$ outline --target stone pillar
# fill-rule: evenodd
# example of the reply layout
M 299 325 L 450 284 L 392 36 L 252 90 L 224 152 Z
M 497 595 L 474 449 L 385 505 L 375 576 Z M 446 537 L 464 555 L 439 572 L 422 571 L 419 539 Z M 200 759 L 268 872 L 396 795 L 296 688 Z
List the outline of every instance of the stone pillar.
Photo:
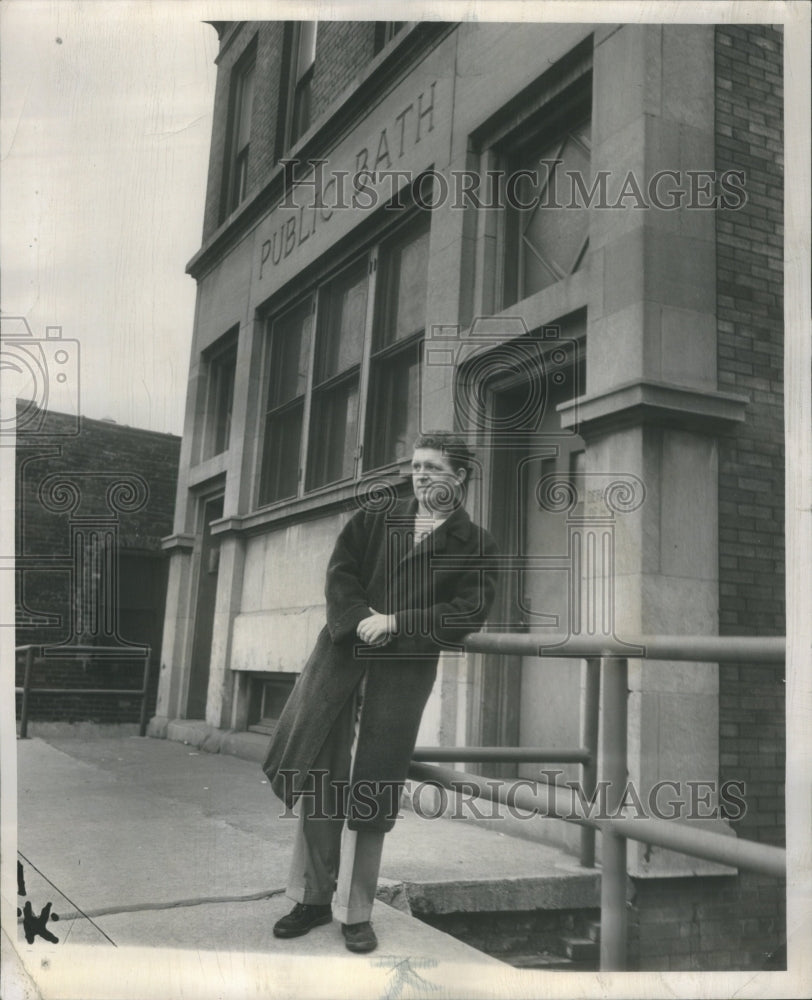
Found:
M 245 542 L 241 536 L 231 530 L 220 535 L 219 563 L 216 600 L 214 617 L 206 711 L 206 722 L 218 728 L 227 728 L 231 727 L 235 679 L 235 674 L 230 668 L 234 618 L 240 612 L 245 555 Z
M 180 534 L 163 539 L 163 549 L 170 552 L 167 585 L 167 593 L 160 663 L 160 673 L 155 718 L 150 726 L 153 731 L 158 723 L 181 717 L 185 701 L 192 637 L 191 629 L 192 597 L 191 573 L 194 535 Z
M 708 197 L 694 190 L 708 183 L 688 172 L 714 170 L 714 26 L 635 25 L 600 29 L 595 34 L 592 169 L 608 172 L 608 206 L 629 192 L 618 207 L 593 207 L 590 226 L 591 274 L 587 340 L 587 394 L 562 408 L 562 426 L 578 426 L 587 444 L 587 475 L 635 475 L 645 486 L 645 503 L 616 522 L 614 627 L 619 638 L 635 634 L 714 634 L 718 631 L 717 450 L 714 434 L 722 420 L 742 419 L 745 399 L 716 391 L 715 216 Z M 629 774 L 643 796 L 659 780 L 715 780 L 718 775 L 718 669 L 716 665 L 634 661 L 630 661 Z M 722 870 L 675 854 L 629 843 L 629 874 L 650 876 Z M 662 185 L 685 189 L 682 207 L 660 208 L 650 202 L 650 179 L 663 170 L 676 171 Z M 691 198 L 705 207 L 686 207 Z M 638 190 L 650 207 L 640 205 Z

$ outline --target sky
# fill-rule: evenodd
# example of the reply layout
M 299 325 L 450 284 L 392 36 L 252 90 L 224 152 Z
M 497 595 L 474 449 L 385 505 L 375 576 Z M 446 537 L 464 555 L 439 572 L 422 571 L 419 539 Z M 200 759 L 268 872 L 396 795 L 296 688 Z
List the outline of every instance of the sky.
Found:
M 200 246 L 216 71 L 217 35 L 196 4 L 11 0 L 0 11 L 1 80 L 0 303 L 5 333 L 13 317 L 25 317 L 35 339 L 45 338 L 47 326 L 60 326 L 72 359 L 79 355 L 75 371 L 81 413 L 162 432 L 181 434 L 194 312 L 195 285 L 184 266 Z

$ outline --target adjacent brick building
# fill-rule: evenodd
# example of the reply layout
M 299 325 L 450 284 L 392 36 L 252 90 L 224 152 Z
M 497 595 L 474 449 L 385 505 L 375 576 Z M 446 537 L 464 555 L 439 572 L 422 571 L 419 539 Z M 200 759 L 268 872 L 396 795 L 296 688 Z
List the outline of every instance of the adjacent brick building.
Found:
M 783 630 L 782 257 L 782 32 L 770 26 L 296 22 L 222 22 L 203 244 L 189 266 L 199 294 L 174 529 L 164 544 L 172 555 L 155 733 L 175 718 L 201 719 L 216 729 L 269 731 L 323 621 L 322 577 L 333 539 L 363 490 L 382 481 L 406 493 L 410 442 L 418 427 L 453 427 L 469 435 L 481 459 L 468 506 L 518 562 L 500 597 L 496 620 L 540 635 L 781 635 Z M 645 662 L 630 669 L 629 772 L 643 792 L 662 780 L 744 781 L 746 812 L 723 828 L 766 843 L 783 844 L 784 694 L 782 672 L 771 666 Z M 629 845 L 630 966 L 642 969 L 758 969 L 783 941 L 783 885 L 641 845 Z M 419 743 L 577 746 L 582 673 L 568 660 L 444 656 Z M 550 835 L 565 851 L 575 847 L 573 828 L 560 823 Z M 583 567 L 566 561 L 580 545 L 598 544 Z M 572 489 L 558 506 L 543 488 L 557 481 Z M 532 777 L 533 767 L 503 771 Z
M 76 688 L 78 693 L 32 695 L 28 715 L 33 722 L 44 721 L 121 723 L 138 721 L 140 708 L 138 698 L 101 694 L 82 694 L 81 688 L 141 688 L 143 659 L 123 655 L 145 644 L 154 652 L 149 691 L 149 710 L 154 712 L 166 592 L 167 562 L 160 541 L 172 524 L 180 443 L 179 437 L 121 425 L 112 422 L 49 412 L 34 420 L 29 407 L 19 420 L 16 448 L 16 645 L 65 646 L 65 656 L 37 663 L 32 687 Z M 122 657 L 73 657 L 70 648 L 74 644 L 121 647 Z M 22 685 L 24 660 L 18 655 L 16 682 Z M 18 718 L 22 698 L 17 694 Z

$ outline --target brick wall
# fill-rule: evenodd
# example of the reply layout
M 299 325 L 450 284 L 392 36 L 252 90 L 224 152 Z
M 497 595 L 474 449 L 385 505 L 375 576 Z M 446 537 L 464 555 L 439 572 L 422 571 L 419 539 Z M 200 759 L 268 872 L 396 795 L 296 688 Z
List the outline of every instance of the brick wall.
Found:
M 746 171 L 747 205 L 736 211 L 720 211 L 717 220 L 718 373 L 720 389 L 742 393 L 751 398 L 745 423 L 720 439 L 719 471 L 720 507 L 720 634 L 784 635 L 784 540 L 783 355 L 782 40 L 778 29 L 732 26 L 717 29 L 717 170 L 738 169 Z M 720 666 L 720 777 L 746 781 L 748 811 L 736 827 L 742 837 L 783 844 L 784 826 L 783 792 L 785 701 L 783 667 L 737 664 Z
M 771 955 L 779 949 L 785 938 L 784 884 L 765 876 L 749 873 L 731 877 L 718 876 L 709 878 L 632 880 L 628 934 L 629 971 L 705 971 L 756 970 L 768 967 Z
M 223 33 L 216 85 L 203 232 L 204 243 L 223 221 L 223 184 L 228 142 L 228 125 L 231 84 L 234 68 L 250 46 L 256 45 L 256 69 L 248 173 L 248 197 L 252 195 L 265 184 L 284 151 L 282 145 L 287 89 L 285 77 L 288 61 L 283 57 L 285 41 L 290 32 L 284 21 L 245 22 L 237 30 L 230 28 Z M 373 58 L 375 22 L 319 22 L 312 89 L 311 120 L 315 120 Z
M 747 201 L 742 208 L 717 212 L 718 388 L 749 397 L 745 421 L 719 439 L 719 634 L 782 635 L 785 629 L 784 611 L 783 278 L 782 36 L 772 27 L 735 25 L 716 28 L 716 171 L 745 170 Z M 633 884 L 629 948 L 633 968 L 673 970 L 760 969 L 785 939 L 785 883 L 749 873 L 730 878 L 635 880 Z M 720 780 L 744 781 L 747 812 L 733 826 L 740 837 L 767 843 L 784 844 L 785 687 L 783 666 L 744 663 L 719 665 Z
M 334 22 L 319 22 L 312 94 L 312 117 L 313 121 L 326 110 L 330 103 L 339 95 L 373 58 L 374 46 L 375 22 L 338 21 Z
M 113 609 L 122 639 L 148 644 L 159 653 L 163 627 L 167 566 L 160 540 L 172 530 L 180 438 L 82 417 L 79 435 L 63 434 L 72 425 L 68 417 L 50 413 L 38 433 L 31 433 L 32 420 L 18 434 L 16 457 L 16 555 L 18 562 L 16 585 L 17 611 L 16 645 L 55 644 L 71 639 L 71 603 L 75 589 L 71 573 L 71 518 L 90 518 L 97 523 L 104 517 L 117 519 L 119 583 Z M 47 720 L 120 722 L 138 721 L 138 700 L 114 695 L 38 695 L 30 702 L 30 718 Z M 102 665 L 72 661 L 43 663 L 35 668 L 35 686 L 140 688 L 142 664 L 129 659 Z M 147 482 L 146 503 L 136 510 L 115 513 L 107 503 L 106 490 L 118 477 L 135 472 Z M 40 493 L 46 478 L 56 474 L 76 489 L 79 505 L 73 510 L 53 511 L 44 504 Z M 150 698 L 154 710 L 158 673 L 156 668 L 151 677 Z M 22 685 L 24 660 L 18 657 L 16 683 Z M 17 696 L 18 716 L 21 698 Z

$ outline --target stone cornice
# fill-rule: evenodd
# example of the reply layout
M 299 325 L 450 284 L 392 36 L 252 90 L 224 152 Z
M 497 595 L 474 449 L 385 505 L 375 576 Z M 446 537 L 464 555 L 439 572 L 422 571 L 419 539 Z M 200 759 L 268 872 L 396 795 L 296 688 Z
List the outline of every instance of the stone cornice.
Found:
M 195 535 L 187 533 L 176 533 L 165 537 L 161 541 L 161 548 L 165 551 L 170 551 L 191 552 L 195 544 Z
M 584 438 L 606 434 L 622 428 L 644 424 L 657 424 L 716 435 L 728 424 L 744 421 L 748 397 L 731 393 L 686 387 L 650 380 L 640 380 L 624 384 L 604 393 L 583 396 L 563 404 L 557 408 L 561 415 L 562 429 L 577 429 Z

